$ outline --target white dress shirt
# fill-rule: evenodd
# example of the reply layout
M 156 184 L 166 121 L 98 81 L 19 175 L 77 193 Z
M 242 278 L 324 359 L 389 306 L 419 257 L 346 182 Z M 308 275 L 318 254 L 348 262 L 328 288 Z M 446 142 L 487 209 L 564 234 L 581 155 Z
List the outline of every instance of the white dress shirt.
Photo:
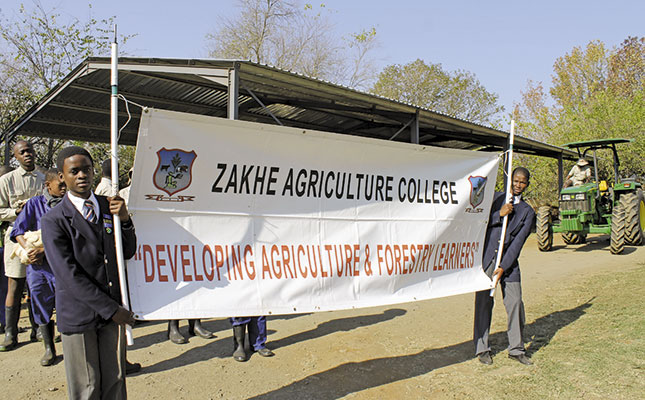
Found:
M 68 197 L 72 203 L 82 216 L 83 214 L 83 210 L 84 204 L 86 200 L 91 200 L 94 206 L 94 211 L 96 216 L 99 221 L 102 217 L 100 213 L 100 209 L 96 198 L 93 193 L 90 193 L 90 198 L 86 199 L 77 196 L 68 191 L 67 194 Z

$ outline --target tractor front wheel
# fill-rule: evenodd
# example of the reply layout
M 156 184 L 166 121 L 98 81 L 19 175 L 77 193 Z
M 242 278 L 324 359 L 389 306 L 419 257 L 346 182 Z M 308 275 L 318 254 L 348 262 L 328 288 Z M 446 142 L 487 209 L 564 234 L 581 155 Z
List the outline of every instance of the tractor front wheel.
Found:
M 539 207 L 536 218 L 536 232 L 537 236 L 538 248 L 541 251 L 551 251 L 553 244 L 553 234 L 552 223 L 551 210 L 549 206 L 543 206 Z
M 578 234 L 573 232 L 563 232 L 562 235 L 563 241 L 567 244 L 581 244 L 586 242 L 586 235 L 582 234 Z
M 625 244 L 625 211 L 620 201 L 613 209 L 612 213 L 611 222 L 610 248 L 611 254 L 619 254 L 623 252 Z
M 629 245 L 634 245 L 639 246 L 645 242 L 645 236 L 644 232 L 645 228 L 645 200 L 642 189 L 637 189 L 637 192 L 626 193 L 621 196 L 619 201 L 625 211 L 625 242 Z

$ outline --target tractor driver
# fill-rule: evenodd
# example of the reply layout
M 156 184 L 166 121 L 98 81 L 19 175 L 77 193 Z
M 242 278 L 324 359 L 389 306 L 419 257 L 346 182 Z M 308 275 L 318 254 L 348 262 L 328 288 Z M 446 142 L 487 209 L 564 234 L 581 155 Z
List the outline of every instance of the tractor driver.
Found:
M 579 186 L 585 183 L 588 183 L 591 179 L 591 168 L 588 162 L 584 159 L 580 158 L 575 166 L 574 165 L 567 176 L 563 187 L 566 188 L 570 186 Z

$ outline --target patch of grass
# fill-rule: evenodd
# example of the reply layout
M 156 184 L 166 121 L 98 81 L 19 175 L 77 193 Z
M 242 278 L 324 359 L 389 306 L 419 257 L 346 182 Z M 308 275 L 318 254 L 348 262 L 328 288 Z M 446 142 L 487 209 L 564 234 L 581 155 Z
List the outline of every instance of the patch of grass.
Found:
M 532 339 L 526 350 L 536 364 L 530 368 L 507 358 L 505 332 L 496 333 L 498 346 L 493 340 L 493 351 L 497 353 L 493 367 L 480 366 L 476 359 L 458 369 L 477 368 L 475 375 L 470 373 L 466 383 L 451 378 L 449 384 L 454 398 L 499 399 L 503 398 L 528 400 L 539 399 L 639 399 L 645 397 L 645 315 L 643 309 L 645 290 L 645 264 L 639 264 L 637 268 L 626 272 L 618 271 L 614 274 L 595 276 L 558 293 L 553 293 L 541 303 L 528 305 L 528 310 L 539 310 L 539 315 L 527 315 L 526 337 Z

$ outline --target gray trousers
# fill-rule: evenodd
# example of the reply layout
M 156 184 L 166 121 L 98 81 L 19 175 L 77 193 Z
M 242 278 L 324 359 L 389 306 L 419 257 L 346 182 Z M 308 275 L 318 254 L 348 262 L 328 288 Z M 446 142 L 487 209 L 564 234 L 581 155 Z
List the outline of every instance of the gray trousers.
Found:
M 99 329 L 73 334 L 62 334 L 62 340 L 69 399 L 97 400 L 102 399 L 127 399 L 125 379 L 125 329 L 111 321 L 109 324 Z
M 521 286 L 521 282 L 506 282 L 502 280 L 500 284 L 502 290 L 503 300 L 506 309 L 508 322 L 507 333 L 509 344 L 508 351 L 510 355 L 520 355 L 525 353 L 523 337 L 523 333 L 525 322 L 525 314 Z M 485 290 L 476 293 L 475 300 L 474 333 L 475 354 L 478 355 L 484 352 L 491 350 L 489 344 L 489 334 L 494 303 L 494 298 L 490 296 L 490 290 Z M 485 272 L 491 277 L 494 267 L 494 261 L 486 268 Z

